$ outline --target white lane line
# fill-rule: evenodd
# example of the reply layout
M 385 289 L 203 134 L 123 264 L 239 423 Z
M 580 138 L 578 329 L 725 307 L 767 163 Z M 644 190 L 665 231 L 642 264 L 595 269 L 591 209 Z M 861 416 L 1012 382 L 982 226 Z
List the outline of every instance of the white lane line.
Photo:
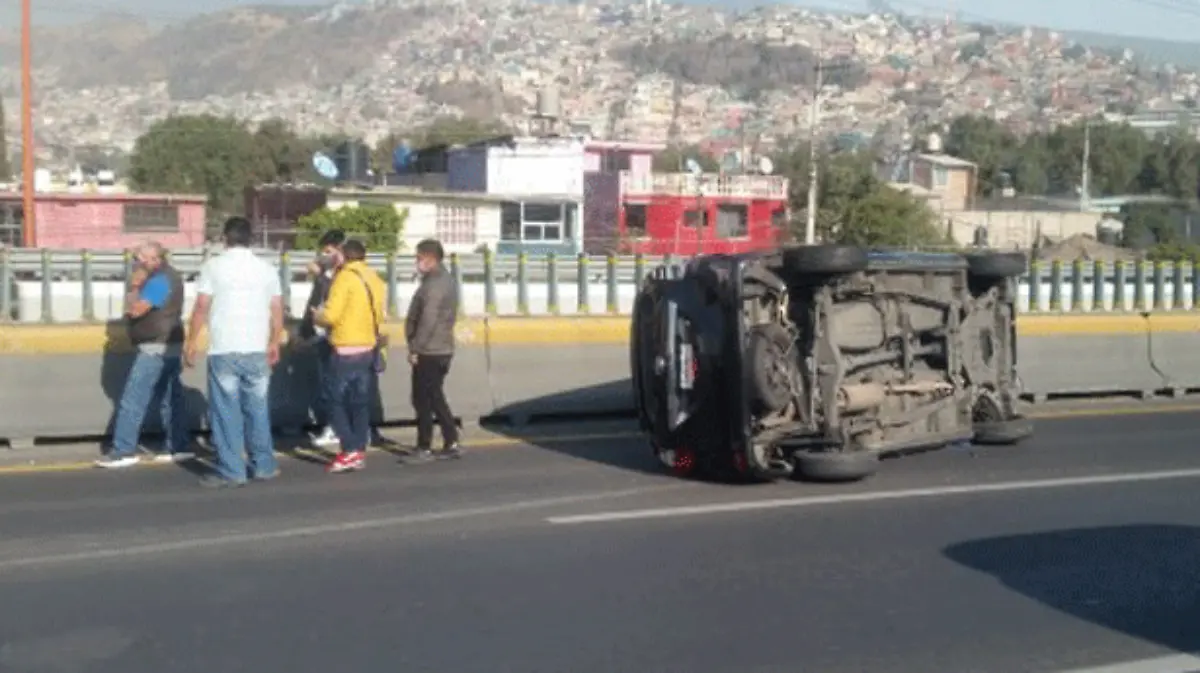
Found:
M 812 496 L 781 499 L 757 500 L 661 508 L 603 512 L 588 514 L 548 517 L 545 522 L 557 525 L 566 525 L 691 516 L 720 513 L 870 502 L 1003 492 L 1039 490 L 1087 486 L 1200 478 L 1200 469 L 1178 470 L 1037 480 L 1030 480 L 968 485 Z
M 259 544 L 265 542 L 387 528 L 440 521 L 507 514 L 542 508 L 576 504 L 592 501 L 641 495 L 683 488 L 687 484 L 673 484 L 513 502 L 502 504 L 325 524 L 249 533 L 233 533 L 202 538 L 133 546 L 92 549 L 85 551 L 4 559 L 0 558 L 0 573 L 26 567 L 144 556 L 191 550 L 202 550 L 229 546 Z
M 1059 672 L 1057 673 L 1197 673 L 1200 669 L 1200 657 L 1189 655 L 1175 655 L 1152 659 L 1141 660 Z

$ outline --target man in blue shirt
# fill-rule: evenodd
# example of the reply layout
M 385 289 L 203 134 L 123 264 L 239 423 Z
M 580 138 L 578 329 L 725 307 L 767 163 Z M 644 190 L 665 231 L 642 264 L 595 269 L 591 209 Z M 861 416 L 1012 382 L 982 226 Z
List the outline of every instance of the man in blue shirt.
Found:
M 167 263 L 165 250 L 158 243 L 151 242 L 141 245 L 136 253 L 137 266 L 130 280 L 130 289 L 126 297 L 126 315 L 129 338 L 137 352 L 116 409 L 112 445 L 107 455 L 96 463 L 100 467 L 117 468 L 135 465 L 140 461 L 137 451 L 144 418 L 154 397 L 160 396 L 162 405 L 161 414 L 167 440 L 167 451 L 154 456 L 156 461 L 172 462 L 195 457 L 188 449 L 191 443 L 181 378 L 184 329 L 182 320 L 184 293 L 182 277 Z

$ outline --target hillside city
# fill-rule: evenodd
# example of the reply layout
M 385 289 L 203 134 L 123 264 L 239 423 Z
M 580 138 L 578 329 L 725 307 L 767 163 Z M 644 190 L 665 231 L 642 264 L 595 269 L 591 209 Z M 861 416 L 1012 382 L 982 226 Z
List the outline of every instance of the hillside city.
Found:
M 1200 89 L 1195 71 L 1139 65 L 1133 53 L 1083 47 L 1055 32 L 1038 29 L 999 29 L 950 20 L 938 21 L 883 15 L 837 15 L 778 5 L 737 14 L 694 5 L 545 4 L 514 0 L 435 2 L 404 0 L 279 14 L 267 9 L 237 9 L 168 28 L 177 43 L 189 31 L 214 31 L 213 23 L 278 22 L 259 53 L 278 50 L 276 42 L 344 32 L 348 26 L 403 23 L 403 17 L 420 17 L 419 29 L 399 30 L 376 49 L 364 44 L 356 65 L 337 78 L 298 53 L 295 68 L 265 84 L 254 59 L 244 59 L 246 72 L 228 72 L 208 87 L 205 71 L 174 71 L 97 74 L 88 82 L 59 57 L 45 59 L 36 70 L 39 161 L 61 159 L 65 150 L 81 147 L 111 148 L 125 153 L 152 123 L 174 113 L 231 115 L 253 122 L 279 117 L 308 134 L 349 133 L 371 142 L 446 114 L 496 118 L 517 126 L 533 112 L 536 94 L 553 89 L 561 101 L 562 118 L 597 137 L 695 144 L 744 142 L 747 136 L 767 145 L 808 131 L 817 62 L 824 65 L 820 131 L 876 142 L 877 151 L 909 143 L 917 129 L 967 113 L 985 113 L 1018 132 L 1033 131 L 1101 112 L 1116 117 L 1136 110 L 1192 107 Z M 1 69 L 10 151 L 19 151 L 19 79 L 8 58 Z M 167 38 L 146 33 L 144 44 L 133 41 L 124 46 L 145 51 L 141 60 L 154 60 L 149 45 Z M 358 48 L 326 42 L 329 51 Z

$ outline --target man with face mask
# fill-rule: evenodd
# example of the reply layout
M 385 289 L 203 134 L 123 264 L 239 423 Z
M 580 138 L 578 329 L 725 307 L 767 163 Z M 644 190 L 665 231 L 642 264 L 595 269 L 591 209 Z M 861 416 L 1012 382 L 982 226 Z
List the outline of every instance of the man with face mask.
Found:
M 310 438 L 316 447 L 327 447 L 338 444 L 338 438 L 331 426 L 329 415 L 329 406 L 332 402 L 331 393 L 330 359 L 333 351 L 329 343 L 327 330 L 314 322 L 313 317 L 325 304 L 335 275 L 343 263 L 342 247 L 347 237 L 343 230 L 332 230 L 325 233 L 319 241 L 318 256 L 309 269 L 313 277 L 313 284 L 304 318 L 300 328 L 300 336 L 316 348 L 318 378 L 317 395 L 314 405 L 316 420 L 323 430 Z
M 409 363 L 412 368 L 412 400 L 417 418 L 417 447 L 405 462 L 425 462 L 436 459 L 461 457 L 456 421 L 445 396 L 444 384 L 454 353 L 455 340 L 454 331 L 458 309 L 458 289 L 454 276 L 444 267 L 444 248 L 436 239 L 425 239 L 416 246 L 417 270 L 421 278 L 408 310 L 405 327 Z M 443 445 L 441 450 L 433 451 L 431 445 L 435 418 L 441 430 Z

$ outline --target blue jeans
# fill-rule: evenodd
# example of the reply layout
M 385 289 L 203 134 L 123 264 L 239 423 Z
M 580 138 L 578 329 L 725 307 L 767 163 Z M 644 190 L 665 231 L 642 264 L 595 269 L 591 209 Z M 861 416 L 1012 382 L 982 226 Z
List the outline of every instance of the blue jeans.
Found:
M 181 357 L 176 355 L 164 355 L 138 351 L 124 386 L 117 408 L 114 425 L 111 455 L 117 458 L 132 455 L 137 451 L 143 422 L 153 400 L 157 397 L 161 403 L 161 417 L 166 436 L 168 450 L 173 453 L 185 451 L 188 447 L 190 440 L 181 376 Z
M 334 377 L 331 369 L 332 365 L 333 349 L 325 339 L 316 344 L 317 383 L 316 390 L 316 398 L 313 405 L 314 421 L 320 426 L 330 426 L 332 422 L 331 408 L 335 399 L 335 395 L 333 391 Z
M 211 354 L 207 359 L 207 374 L 210 424 L 215 451 L 217 472 L 226 479 L 241 482 L 247 479 L 247 457 L 252 475 L 263 476 L 272 474 L 278 469 L 271 430 L 269 403 L 269 388 L 271 372 L 265 353 Z
M 375 374 L 373 369 L 374 355 L 370 352 L 346 355 L 333 354 L 331 364 L 333 402 L 329 409 L 333 428 L 339 439 L 343 451 L 361 451 L 366 449 L 370 441 L 371 428 L 370 423 L 371 381 Z

